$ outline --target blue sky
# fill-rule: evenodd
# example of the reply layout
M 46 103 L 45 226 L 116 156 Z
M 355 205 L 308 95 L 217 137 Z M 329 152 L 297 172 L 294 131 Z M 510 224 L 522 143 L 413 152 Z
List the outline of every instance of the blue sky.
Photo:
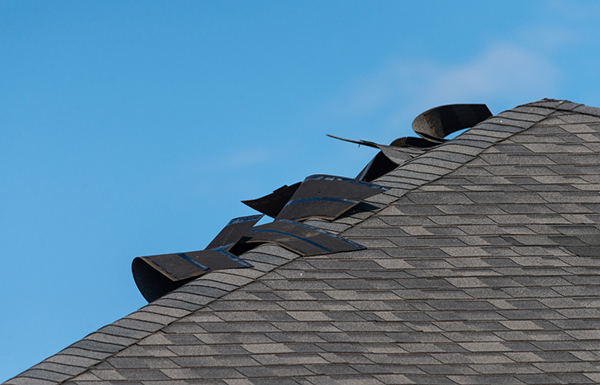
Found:
M 8 379 L 104 325 L 129 314 L 146 303 L 133 282 L 130 265 L 135 256 L 203 249 L 231 218 L 255 213 L 239 201 L 255 198 L 318 173 L 354 177 L 376 152 L 372 149 L 328 139 L 325 134 L 385 143 L 410 134 L 413 117 L 434 106 L 453 103 L 486 103 L 494 113 L 546 97 L 600 106 L 600 26 L 600 3 L 589 1 L 204 1 L 5 1 L 0 2 L 0 255 L 3 274 L 0 287 L 0 381 Z

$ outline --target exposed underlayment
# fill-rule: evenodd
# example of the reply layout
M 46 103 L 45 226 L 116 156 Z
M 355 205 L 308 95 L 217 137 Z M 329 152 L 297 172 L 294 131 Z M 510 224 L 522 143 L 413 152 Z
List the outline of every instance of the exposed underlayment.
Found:
M 209 272 L 127 316 L 95 332 L 5 383 L 10 384 L 229 384 L 579 384 L 600 382 L 600 109 L 564 101 L 544 99 L 491 117 L 454 139 L 422 152 L 372 182 L 390 189 L 365 199 L 370 207 L 360 205 L 335 220 L 310 219 L 303 222 L 365 247 L 361 250 L 303 257 L 274 244 L 262 245 L 240 256 L 254 267 Z

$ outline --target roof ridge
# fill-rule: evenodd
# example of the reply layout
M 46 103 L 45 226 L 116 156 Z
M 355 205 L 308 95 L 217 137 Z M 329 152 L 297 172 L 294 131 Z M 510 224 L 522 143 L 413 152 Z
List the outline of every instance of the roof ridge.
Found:
M 557 109 L 547 108 L 546 114 L 530 111 L 523 111 L 518 109 L 540 102 L 533 102 L 504 111 L 485 120 L 462 133 L 456 137 L 404 162 L 393 170 L 373 180 L 372 183 L 382 185 L 391 189 L 364 200 L 368 202 L 378 202 L 377 197 L 384 194 L 392 195 L 396 189 L 404 189 L 399 198 L 413 189 L 434 181 L 438 179 L 475 159 L 484 150 L 525 130 L 545 119 Z M 447 169 L 443 173 L 435 172 L 437 167 Z

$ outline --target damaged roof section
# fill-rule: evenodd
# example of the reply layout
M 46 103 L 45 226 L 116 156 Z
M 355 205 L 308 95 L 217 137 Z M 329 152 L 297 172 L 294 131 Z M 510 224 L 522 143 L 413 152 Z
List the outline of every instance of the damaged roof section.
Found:
M 365 199 L 389 189 L 384 187 L 358 181 L 353 179 L 326 175 L 314 175 L 306 178 L 276 217 L 276 219 L 299 220 L 303 220 L 309 218 L 323 218 L 329 220 L 334 220 L 358 204 Z
M 412 127 L 414 132 L 422 138 L 412 137 L 403 137 L 396 139 L 389 145 L 383 145 L 371 141 L 347 139 L 331 135 L 326 135 L 332 138 L 379 149 L 380 151 L 355 178 L 366 182 L 370 182 L 388 173 L 398 166 L 414 157 L 422 154 L 429 149 L 446 141 L 445 137 L 460 130 L 472 127 L 492 116 L 488 107 L 484 104 L 453 104 L 433 108 L 422 113 L 413 120 Z
M 326 175 L 314 175 L 290 186 L 286 185 L 261 198 L 241 202 L 275 219 L 272 223 L 254 227 L 263 215 L 235 218 L 218 234 L 205 250 L 181 253 L 174 253 L 134 258 L 132 269 L 135 282 L 145 298 L 151 302 L 186 283 L 210 271 L 237 268 L 248 268 L 253 266 L 244 261 L 242 255 L 262 243 L 274 243 L 303 256 L 346 251 L 361 250 L 362 246 L 300 222 L 309 219 L 335 220 L 368 198 L 389 188 L 367 183 L 395 169 L 399 164 L 420 154 L 444 141 L 444 137 L 456 131 L 476 124 L 491 115 L 486 105 L 449 105 L 431 109 L 418 116 L 413 123 L 413 128 L 422 138 L 398 138 L 388 146 L 366 141 L 356 141 L 335 137 L 334 138 L 377 148 L 381 150 L 355 179 Z
M 310 218 L 321 218 L 332 220 L 353 208 L 366 198 L 389 189 L 383 187 L 347 178 L 325 175 L 314 175 L 295 185 L 283 187 L 266 196 L 250 203 L 277 217 L 274 222 L 265 225 L 253 227 L 264 215 L 235 218 L 218 234 L 205 250 L 140 257 L 133 259 L 132 270 L 135 281 L 145 299 L 151 302 L 197 277 L 215 270 L 253 267 L 238 256 L 263 243 L 275 243 L 300 255 L 313 255 L 345 251 L 361 250 L 362 246 L 345 240 L 327 232 L 298 222 Z M 282 205 L 283 199 L 287 199 L 286 203 Z
M 365 247 L 336 236 L 330 233 L 308 225 L 298 222 L 284 219 L 274 220 L 274 222 L 252 228 L 248 232 L 248 238 L 245 242 L 252 243 L 275 243 L 280 245 L 291 251 L 303 256 L 317 255 L 330 253 L 361 250 Z
M 445 137 L 457 131 L 475 126 L 477 124 L 492 116 L 492 114 L 485 104 L 456 104 L 437 107 L 424 112 L 415 118 L 412 124 L 413 130 L 423 138 L 428 141 L 440 143 L 444 142 Z
M 298 182 L 290 186 L 285 185 L 277 189 L 272 193 L 260 198 L 249 200 L 244 200 L 241 202 L 256 210 L 273 218 L 275 218 L 291 198 L 302 182 Z
M 236 218 L 230 221 L 208 246 L 205 250 L 181 253 L 177 253 L 140 257 L 135 258 L 132 264 L 132 271 L 136 285 L 146 300 L 150 302 L 179 287 L 193 279 L 210 271 L 225 269 L 253 267 L 252 265 L 238 258 L 229 251 L 247 232 L 251 227 L 261 219 L 262 215 L 251 216 Z

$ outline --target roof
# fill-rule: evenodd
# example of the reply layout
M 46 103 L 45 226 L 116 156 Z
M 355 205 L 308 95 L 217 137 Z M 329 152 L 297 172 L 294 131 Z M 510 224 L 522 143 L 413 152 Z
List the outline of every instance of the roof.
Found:
M 275 244 L 262 244 L 239 257 L 254 267 L 210 271 L 121 319 L 102 328 L 5 383 L 10 384 L 295 384 L 527 384 L 600 383 L 600 173 L 600 109 L 570 102 L 544 99 L 492 116 L 455 138 L 413 157 L 371 182 L 390 189 L 364 199 L 371 207 L 358 206 L 333 221 L 310 219 L 303 222 L 365 247 L 355 251 L 301 256 Z

